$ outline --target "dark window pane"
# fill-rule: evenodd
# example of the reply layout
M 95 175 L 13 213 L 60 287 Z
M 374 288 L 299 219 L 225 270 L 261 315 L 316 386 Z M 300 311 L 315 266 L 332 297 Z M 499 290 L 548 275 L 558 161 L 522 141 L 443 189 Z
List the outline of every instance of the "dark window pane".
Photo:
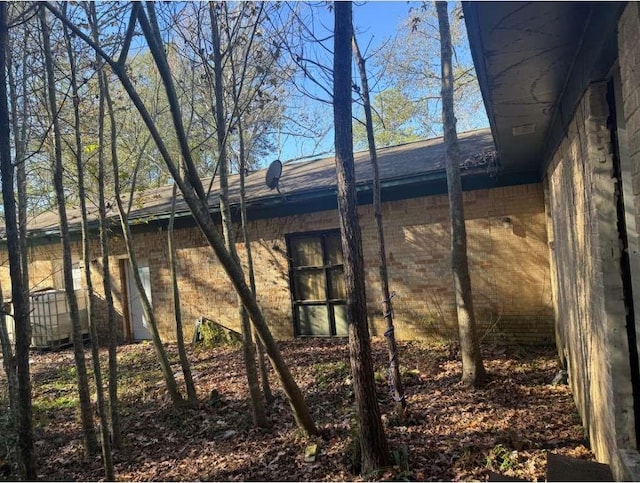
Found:
M 326 300 L 325 275 L 324 270 L 320 269 L 308 270 L 297 271 L 293 273 L 294 281 L 294 286 L 295 292 L 294 296 L 296 300 Z
M 297 307 L 299 327 L 299 335 L 305 335 L 328 336 L 332 334 L 330 334 L 328 314 L 326 306 L 298 305 Z
M 326 236 L 326 246 L 328 257 L 328 263 L 332 265 L 341 265 L 343 262 L 341 240 L 339 232 Z
M 346 293 L 344 277 L 344 272 L 342 267 L 338 267 L 329 269 L 329 299 L 346 299 Z
M 293 262 L 293 267 L 316 266 L 323 266 L 323 260 L 321 239 L 318 237 L 302 237 L 302 238 L 291 239 L 291 246 Z
M 347 313 L 345 305 L 334 305 L 333 307 L 336 332 L 336 336 L 348 336 L 348 320 Z

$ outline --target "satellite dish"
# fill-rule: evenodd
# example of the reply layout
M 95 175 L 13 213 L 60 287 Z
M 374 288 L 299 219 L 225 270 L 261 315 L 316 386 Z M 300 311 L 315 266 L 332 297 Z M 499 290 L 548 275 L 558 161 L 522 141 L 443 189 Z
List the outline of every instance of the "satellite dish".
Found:
M 282 164 L 280 160 L 274 160 L 269 166 L 266 173 L 266 177 L 265 181 L 267 186 L 271 189 L 278 188 L 280 178 L 282 171 Z

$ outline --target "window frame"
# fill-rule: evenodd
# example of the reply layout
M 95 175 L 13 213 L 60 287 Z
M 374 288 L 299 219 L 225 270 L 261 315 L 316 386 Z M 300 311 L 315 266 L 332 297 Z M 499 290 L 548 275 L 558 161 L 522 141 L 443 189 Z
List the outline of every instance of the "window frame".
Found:
M 335 306 L 346 306 L 346 292 L 344 298 L 330 298 L 332 278 L 331 273 L 337 269 L 341 270 L 344 282 L 344 258 L 340 264 L 330 263 L 328 238 L 337 235 L 340 242 L 340 229 L 327 229 L 292 233 L 285 235 L 288 262 L 289 288 L 295 337 L 347 337 L 348 334 L 340 335 L 336 333 Z M 300 328 L 299 307 L 306 306 L 325 307 L 329 326 L 329 334 L 302 334 Z M 321 270 L 324 274 L 324 298 L 316 300 L 306 300 L 297 298 L 296 279 L 296 274 Z M 319 238 L 322 252 L 322 265 L 294 266 L 293 244 L 298 239 Z M 340 250 L 342 256 L 342 248 L 340 244 Z

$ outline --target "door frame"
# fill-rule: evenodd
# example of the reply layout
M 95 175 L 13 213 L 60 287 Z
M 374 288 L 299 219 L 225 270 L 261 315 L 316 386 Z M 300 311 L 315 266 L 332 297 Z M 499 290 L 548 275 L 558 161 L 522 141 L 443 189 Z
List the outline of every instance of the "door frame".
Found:
M 136 342 L 146 340 L 151 340 L 152 336 L 148 328 L 145 327 L 148 333 L 148 337 L 137 339 L 134 332 L 134 322 L 132 319 L 132 300 L 131 291 L 136 289 L 130 278 L 131 268 L 130 260 L 127 258 L 122 258 L 120 261 L 120 268 L 121 282 L 123 289 L 123 309 L 125 332 L 127 335 L 129 342 Z M 143 262 L 138 264 L 138 269 L 145 268 L 150 269 L 149 263 Z M 151 294 L 151 288 L 149 285 L 149 291 L 147 295 L 152 306 L 153 302 Z M 141 317 L 145 317 L 143 313 Z

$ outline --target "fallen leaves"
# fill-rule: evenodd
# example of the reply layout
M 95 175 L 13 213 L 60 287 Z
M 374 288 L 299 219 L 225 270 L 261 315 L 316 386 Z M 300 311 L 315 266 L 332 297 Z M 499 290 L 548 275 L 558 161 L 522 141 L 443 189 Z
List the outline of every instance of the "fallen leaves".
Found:
M 281 350 L 309 405 L 322 437 L 308 437 L 296 428 L 288 405 L 271 371 L 275 400 L 267 409 L 274 426 L 271 430 L 253 428 L 240 348 L 192 349 L 190 354 L 201 403 L 197 409 L 174 409 L 166 396 L 152 346 L 146 343 L 119 347 L 121 412 L 124 448 L 114 453 L 117 477 L 123 480 L 211 480 L 328 481 L 360 479 L 350 471 L 352 427 L 354 422 L 353 397 L 349 377 L 348 349 L 345 340 L 305 339 L 280 343 Z M 395 418 L 385 376 L 376 378 L 387 438 L 399 464 L 376 477 L 422 480 L 486 480 L 490 471 L 530 480 L 544 480 L 546 450 L 582 458 L 591 458 L 568 387 L 549 385 L 558 368 L 553 349 L 539 349 L 516 353 L 504 348 L 485 348 L 483 353 L 490 380 L 484 389 L 466 390 L 459 383 L 461 364 L 452 358 L 447 347 L 413 343 L 400 343 L 399 351 L 409 406 L 405 420 Z M 104 478 L 99 457 L 85 462 L 82 449 L 82 433 L 73 407 L 58 402 L 75 396 L 72 353 L 33 353 L 34 407 L 38 408 L 36 435 L 40 477 L 49 480 L 96 480 Z M 387 367 L 385 342 L 377 339 L 372 346 L 376 372 L 384 375 Z M 168 344 L 168 350 L 176 372 L 180 371 L 175 345 Z M 217 393 L 215 404 L 209 397 Z

